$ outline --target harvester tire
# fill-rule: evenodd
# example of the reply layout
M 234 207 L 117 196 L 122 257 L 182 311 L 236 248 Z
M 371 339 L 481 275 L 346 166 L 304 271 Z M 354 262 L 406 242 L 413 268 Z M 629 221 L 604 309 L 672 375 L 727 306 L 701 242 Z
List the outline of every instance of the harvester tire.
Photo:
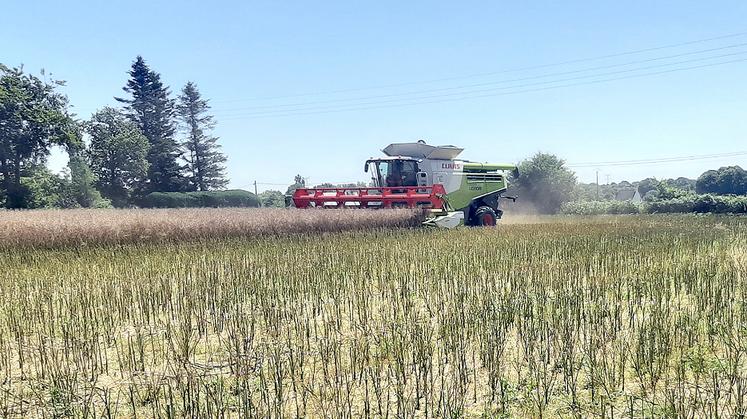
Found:
M 472 223 L 473 226 L 483 227 L 488 226 L 495 226 L 498 218 L 496 213 L 491 207 L 487 206 L 480 206 L 474 213 Z

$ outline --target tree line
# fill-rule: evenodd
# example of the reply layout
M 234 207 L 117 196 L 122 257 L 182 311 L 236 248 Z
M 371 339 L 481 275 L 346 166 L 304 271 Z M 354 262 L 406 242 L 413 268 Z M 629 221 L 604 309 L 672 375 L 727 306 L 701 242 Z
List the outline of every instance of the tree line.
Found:
M 124 207 L 136 205 L 151 193 L 207 191 L 224 189 L 228 182 L 225 171 L 226 156 L 220 151 L 219 139 L 212 134 L 215 125 L 208 100 L 202 97 L 195 83 L 187 82 L 175 99 L 157 71 L 151 69 L 142 57 L 137 56 L 128 72 L 129 78 L 123 88 L 125 94 L 114 98 L 122 107 L 102 107 L 86 121 L 79 120 L 71 111 L 68 98 L 57 90 L 65 83 L 58 80 L 48 81 L 24 72 L 22 68 L 11 68 L 0 64 L 0 205 L 7 208 L 78 207 Z M 51 173 L 45 164 L 54 146 L 60 146 L 69 156 L 68 167 L 62 175 Z
M 508 195 L 514 195 L 519 198 L 516 204 L 507 204 L 516 210 L 550 214 L 562 212 L 564 208 L 578 208 L 580 212 L 619 213 L 641 212 L 639 206 L 626 203 L 619 203 L 621 191 L 637 191 L 644 202 L 657 204 L 649 207 L 653 209 L 660 209 L 668 205 L 679 210 L 669 212 L 692 212 L 686 208 L 704 209 L 703 202 L 708 202 L 707 195 L 738 197 L 728 201 L 738 207 L 736 212 L 747 212 L 747 208 L 741 209 L 738 205 L 747 204 L 747 172 L 738 166 L 729 166 L 707 171 L 696 179 L 683 177 L 659 180 L 651 177 L 638 181 L 623 181 L 606 184 L 584 183 L 578 181 L 574 172 L 567 167 L 564 160 L 556 155 L 540 152 L 519 163 L 519 176 L 511 179 Z M 265 207 L 282 207 L 286 205 L 285 196 L 292 195 L 296 188 L 306 186 L 302 175 L 298 175 L 284 193 L 278 190 L 268 190 L 258 194 L 261 205 Z M 340 184 L 322 183 L 313 187 L 346 187 L 367 186 L 360 182 L 356 184 Z
M 704 172 L 696 179 L 680 178 L 658 180 L 652 177 L 633 182 L 624 181 L 604 185 L 593 183 L 580 183 L 572 170 L 565 166 L 564 160 L 552 154 L 538 153 L 519 164 L 519 176 L 513 179 L 509 194 L 515 194 L 520 198 L 516 207 L 546 214 L 551 214 L 560 212 L 583 213 L 622 213 L 641 212 L 639 205 L 621 204 L 616 202 L 629 200 L 620 198 L 620 192 L 624 191 L 637 192 L 649 211 L 670 212 L 747 212 L 747 171 L 738 166 L 729 166 Z
M 134 205 L 179 206 L 217 205 L 221 202 L 243 205 L 258 201 L 264 206 L 285 206 L 285 195 L 281 191 L 266 191 L 256 197 L 244 191 L 231 191 L 224 196 L 216 197 L 206 192 L 224 189 L 228 182 L 225 171 L 226 159 L 213 132 L 215 125 L 208 100 L 203 98 L 194 82 L 187 82 L 175 99 L 157 71 L 150 68 L 141 56 L 137 56 L 128 72 L 129 77 L 122 89 L 125 94 L 115 98 L 121 107 L 102 107 L 87 120 L 81 121 L 72 113 L 67 97 L 58 90 L 65 82 L 53 79 L 48 81 L 24 72 L 22 68 L 10 68 L 0 63 L 0 206 L 7 208 L 129 207 Z M 557 213 L 567 202 L 597 202 L 614 201 L 619 191 L 634 188 L 648 203 L 705 194 L 742 196 L 747 194 L 747 172 L 737 165 L 704 172 L 697 180 L 682 178 L 660 181 L 649 177 L 641 181 L 603 185 L 579 183 L 562 159 L 552 154 L 538 153 L 520 164 L 518 178 L 514 179 L 511 193 L 518 195 L 521 203 L 529 203 L 539 213 Z M 68 166 L 62 175 L 53 174 L 45 165 L 54 146 L 63 148 L 69 156 Z M 286 191 L 286 196 L 306 183 L 299 174 Z

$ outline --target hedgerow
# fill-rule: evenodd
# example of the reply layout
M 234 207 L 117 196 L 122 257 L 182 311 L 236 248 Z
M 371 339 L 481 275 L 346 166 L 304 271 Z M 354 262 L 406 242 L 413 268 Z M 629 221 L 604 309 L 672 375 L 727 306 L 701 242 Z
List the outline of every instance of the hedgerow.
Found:
M 224 191 L 186 192 L 154 192 L 147 195 L 139 201 L 139 206 L 146 208 L 187 208 L 210 207 L 260 207 L 258 196 L 250 192 L 242 190 L 226 190 Z
M 651 202 L 637 203 L 625 201 L 573 201 L 565 203 L 561 208 L 561 213 L 571 215 L 633 214 L 642 213 L 652 214 L 663 213 L 703 213 L 726 214 L 740 214 L 747 213 L 747 196 L 725 196 L 705 194 L 704 195 L 688 194 L 680 197 L 664 200 L 656 200 Z
M 561 213 L 572 215 L 591 215 L 614 214 L 636 214 L 640 212 L 640 205 L 626 201 L 573 201 L 562 204 Z

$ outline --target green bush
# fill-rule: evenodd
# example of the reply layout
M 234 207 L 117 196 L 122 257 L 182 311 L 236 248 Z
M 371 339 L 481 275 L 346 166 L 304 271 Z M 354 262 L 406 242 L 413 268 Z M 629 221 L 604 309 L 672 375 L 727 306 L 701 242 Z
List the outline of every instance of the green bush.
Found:
M 572 201 L 562 205 L 560 213 L 572 215 L 591 215 L 614 214 L 635 214 L 639 213 L 641 209 L 640 205 L 626 201 Z
M 653 199 L 649 202 L 640 204 L 624 201 L 574 201 L 566 203 L 561 207 L 561 213 L 572 215 L 632 214 L 641 213 L 703 213 L 734 214 L 747 213 L 747 196 L 726 196 L 705 194 L 699 195 L 690 193 L 674 198 L 661 200 Z
M 208 207 L 259 207 L 259 201 L 257 196 L 250 192 L 242 190 L 228 190 L 224 191 L 192 192 L 154 192 L 147 195 L 139 201 L 139 206 L 147 208 L 185 208 Z
M 689 194 L 673 199 L 649 202 L 645 206 L 645 212 L 650 213 L 685 213 L 689 212 L 702 213 L 747 213 L 747 196 L 723 196 L 706 194 L 702 195 Z

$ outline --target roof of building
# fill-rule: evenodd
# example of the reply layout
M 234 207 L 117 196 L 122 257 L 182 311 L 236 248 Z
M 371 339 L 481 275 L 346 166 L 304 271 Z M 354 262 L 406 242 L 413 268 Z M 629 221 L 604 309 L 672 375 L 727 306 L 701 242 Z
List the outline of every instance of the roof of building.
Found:
M 632 200 L 635 196 L 637 189 L 635 188 L 631 188 L 627 189 L 622 189 L 618 191 L 617 192 L 615 196 L 615 200 L 620 201 L 627 201 Z

